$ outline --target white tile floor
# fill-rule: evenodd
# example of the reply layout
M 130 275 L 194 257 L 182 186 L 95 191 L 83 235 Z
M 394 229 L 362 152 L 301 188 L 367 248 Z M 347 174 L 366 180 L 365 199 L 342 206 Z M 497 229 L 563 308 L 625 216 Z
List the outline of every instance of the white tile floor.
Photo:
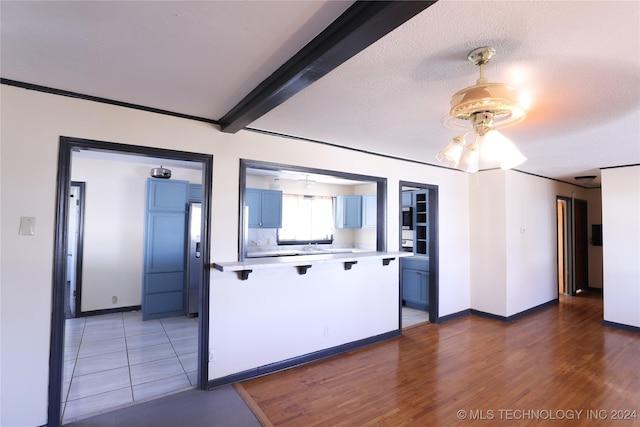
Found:
M 65 357 L 63 377 L 62 404 L 63 424 L 137 402 L 192 388 L 197 385 L 198 318 L 177 317 L 158 320 L 142 321 L 141 311 L 68 319 L 65 326 Z
M 428 312 L 408 307 L 402 307 L 402 327 L 404 328 L 429 321 Z

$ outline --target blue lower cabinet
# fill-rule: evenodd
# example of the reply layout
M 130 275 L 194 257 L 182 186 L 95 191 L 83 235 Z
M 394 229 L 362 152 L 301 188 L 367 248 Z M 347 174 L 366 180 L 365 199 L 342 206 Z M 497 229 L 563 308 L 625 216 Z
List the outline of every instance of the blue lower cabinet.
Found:
M 155 294 L 149 294 L 145 295 L 145 299 L 143 305 L 147 307 L 145 314 L 145 320 L 155 319 L 176 316 L 180 316 L 184 314 L 184 305 L 182 301 L 184 295 L 182 291 L 178 292 L 174 292 Z
M 424 310 L 428 310 L 429 306 L 429 278 L 428 261 L 408 259 L 402 259 L 402 267 L 401 271 L 402 279 L 402 297 L 404 304 L 408 307 Z

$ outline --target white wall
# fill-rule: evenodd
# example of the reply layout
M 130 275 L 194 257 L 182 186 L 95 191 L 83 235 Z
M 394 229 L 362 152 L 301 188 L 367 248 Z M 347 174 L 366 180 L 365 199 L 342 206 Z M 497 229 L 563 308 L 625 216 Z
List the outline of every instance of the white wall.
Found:
M 507 279 L 506 258 L 506 219 L 505 174 L 501 171 L 485 171 L 469 176 L 470 210 L 469 215 L 470 219 L 471 241 L 472 254 L 471 259 L 471 308 L 484 312 L 501 316 L 506 316 L 507 307 L 506 296 Z
M 626 168 L 606 169 L 601 171 L 603 208 L 602 213 L 603 225 L 604 291 L 604 320 L 629 326 L 640 327 L 640 165 Z
M 145 182 L 149 175 L 150 165 L 146 163 L 116 160 L 105 158 L 85 158 L 73 154 L 71 180 L 85 182 L 85 205 L 81 310 L 87 311 L 141 305 L 144 242 L 143 244 L 145 217 Z M 172 179 L 200 183 L 202 174 L 198 171 L 171 166 Z M 112 296 L 117 296 L 117 303 L 112 302 Z
M 506 315 L 510 316 L 555 299 L 558 294 L 557 274 L 556 205 L 556 197 L 559 190 L 557 182 L 512 171 L 506 171 L 506 183 L 507 211 L 505 229 L 506 236 L 507 308 Z
M 212 322 L 210 332 L 211 350 L 216 356 L 209 366 L 210 378 L 217 378 L 335 346 L 398 329 L 398 260 L 393 261 L 387 266 L 383 266 L 381 259 L 362 259 L 347 272 L 342 263 L 320 264 L 313 265 L 305 275 L 299 275 L 294 267 L 278 270 L 254 270 L 246 281 L 239 281 L 236 273 L 213 272 L 211 278 L 211 312 L 226 322 Z
M 557 279 L 556 200 L 557 196 L 571 197 L 586 200 L 598 211 L 600 204 L 597 196 L 590 196 L 592 190 L 514 171 L 490 170 L 469 176 L 471 237 L 471 308 L 499 316 L 508 317 L 557 298 Z M 596 253 L 590 260 L 601 265 Z
M 4 86 L 0 89 L 2 122 L 0 143 L 1 273 L 1 361 L 2 425 L 30 426 L 46 424 L 54 227 L 58 144 L 60 135 L 143 146 L 149 146 L 210 154 L 214 155 L 212 215 L 212 262 L 236 261 L 238 248 L 239 159 L 243 158 L 377 176 L 383 173 L 388 178 L 387 241 L 389 250 L 398 250 L 399 220 L 399 180 L 439 185 L 440 316 L 469 309 L 469 231 L 468 184 L 466 175 L 458 172 L 364 154 L 323 145 L 241 131 L 234 135 L 224 134 L 210 124 Z M 272 271 L 268 277 L 256 274 L 245 282 L 212 273 L 211 346 L 222 356 L 212 364 L 210 378 L 238 369 L 224 354 L 243 355 L 248 341 L 265 342 L 269 345 L 258 350 L 268 353 L 265 360 L 285 354 L 292 341 L 281 332 L 280 326 L 299 320 L 289 318 L 296 310 L 290 306 L 291 299 L 312 301 L 327 290 L 314 274 L 315 265 L 304 277 L 284 270 Z M 363 325 L 356 316 L 345 314 L 342 305 L 327 321 L 341 322 L 333 341 L 317 335 L 317 324 L 325 319 L 326 307 L 305 302 L 307 320 L 296 331 L 310 340 L 295 351 L 326 347 L 360 336 L 385 332 L 390 326 L 389 298 L 398 298 L 389 290 L 398 286 L 398 263 L 392 262 L 374 285 L 365 290 L 359 280 L 370 279 L 357 264 L 351 271 L 326 271 L 344 285 L 340 301 L 352 302 L 357 298 L 352 293 L 380 312 L 370 325 Z M 248 310 L 246 321 L 262 323 L 263 335 L 241 336 L 234 331 L 244 332 L 248 328 L 237 323 L 230 311 L 242 312 L 248 300 L 251 307 L 270 311 L 260 318 Z M 17 236 L 20 216 L 37 217 L 36 236 Z M 257 296 L 247 296 L 247 289 L 255 289 Z M 356 284 L 351 284 L 353 277 L 360 277 Z M 262 299 L 258 306 L 256 297 L 261 293 Z

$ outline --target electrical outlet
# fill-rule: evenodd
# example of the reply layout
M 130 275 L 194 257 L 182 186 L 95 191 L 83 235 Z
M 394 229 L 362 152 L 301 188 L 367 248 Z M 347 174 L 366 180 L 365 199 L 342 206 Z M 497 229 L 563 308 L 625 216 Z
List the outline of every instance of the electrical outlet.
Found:
M 329 335 L 329 327 L 330 326 L 326 325 L 324 327 L 324 337 L 328 337 Z
M 213 350 L 209 352 L 209 362 L 213 362 L 215 359 L 215 350 Z
M 116 296 L 112 296 L 112 303 L 115 304 L 118 302 L 118 297 Z

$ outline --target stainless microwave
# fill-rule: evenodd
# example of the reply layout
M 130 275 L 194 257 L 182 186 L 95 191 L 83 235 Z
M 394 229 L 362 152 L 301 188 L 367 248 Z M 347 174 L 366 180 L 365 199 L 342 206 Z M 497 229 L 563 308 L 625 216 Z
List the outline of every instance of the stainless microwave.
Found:
M 405 230 L 412 230 L 413 228 L 413 208 L 411 207 L 403 207 L 402 210 L 402 229 Z

